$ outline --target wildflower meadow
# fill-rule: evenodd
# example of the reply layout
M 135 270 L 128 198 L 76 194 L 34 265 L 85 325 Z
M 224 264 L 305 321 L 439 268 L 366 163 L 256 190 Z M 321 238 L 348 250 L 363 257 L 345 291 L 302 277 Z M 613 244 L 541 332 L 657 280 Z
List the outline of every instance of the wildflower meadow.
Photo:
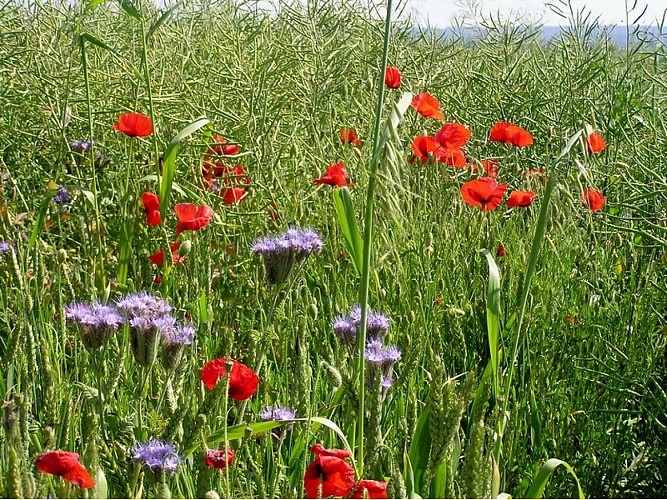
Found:
M 8 0 L 0 3 L 0 389 L 2 400 L 0 496 L 10 498 L 624 498 L 667 497 L 667 46 L 664 38 L 630 25 L 625 48 L 612 44 L 595 18 L 561 0 L 551 6 L 565 21 L 559 37 L 544 41 L 539 26 L 487 17 L 474 38 L 417 27 L 396 0 L 365 3 L 336 0 L 277 1 L 269 10 L 250 0 L 192 0 L 154 4 L 145 0 Z M 629 25 L 640 11 L 628 4 Z

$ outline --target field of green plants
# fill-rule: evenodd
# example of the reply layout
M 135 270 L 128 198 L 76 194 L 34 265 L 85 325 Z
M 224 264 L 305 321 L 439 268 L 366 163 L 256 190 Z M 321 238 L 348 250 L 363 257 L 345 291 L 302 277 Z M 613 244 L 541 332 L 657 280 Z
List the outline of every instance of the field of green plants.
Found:
M 191 1 L 159 6 L 134 0 L 44 1 L 0 0 L 0 394 L 3 400 L 0 458 L 0 494 L 4 497 L 166 498 L 298 498 L 667 497 L 667 45 L 629 30 L 627 49 L 593 36 L 596 22 L 560 5 L 572 25 L 551 41 L 540 40 L 538 29 L 486 19 L 484 36 L 474 41 L 439 37 L 396 15 L 404 6 L 325 0 L 278 4 L 276 12 L 263 12 L 255 2 Z

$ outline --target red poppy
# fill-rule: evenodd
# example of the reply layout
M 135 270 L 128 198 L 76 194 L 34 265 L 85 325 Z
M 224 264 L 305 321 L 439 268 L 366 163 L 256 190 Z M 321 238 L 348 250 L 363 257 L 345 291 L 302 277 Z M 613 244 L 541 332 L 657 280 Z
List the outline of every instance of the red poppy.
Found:
M 458 148 L 446 148 L 440 147 L 433 154 L 437 157 L 439 162 L 443 162 L 456 168 L 460 168 L 466 165 L 466 159 L 464 153 Z
M 433 118 L 441 120 L 444 119 L 444 115 L 440 111 L 440 105 L 437 99 L 428 93 L 421 93 L 414 96 L 411 105 L 418 113 L 428 118 Z
M 120 115 L 116 124 L 113 125 L 113 128 L 130 137 L 142 137 L 151 136 L 153 129 L 151 120 L 149 117 L 139 113 L 126 113 Z
M 47 452 L 40 455 L 36 459 L 35 464 L 42 472 L 58 476 L 82 488 L 91 488 L 95 486 L 94 481 L 84 466 L 78 461 L 79 455 L 71 452 L 57 450 Z
M 214 142 L 209 146 L 209 150 L 207 154 L 214 154 L 220 156 L 232 156 L 238 154 L 240 151 L 240 147 L 235 144 L 227 144 L 227 139 L 217 134 L 213 134 L 212 138 Z
M 502 258 L 506 256 L 506 253 L 503 245 L 501 241 L 498 245 L 496 253 L 496 257 L 498 258 Z
M 235 400 L 245 400 L 249 398 L 256 392 L 259 382 L 259 377 L 252 369 L 237 361 L 224 358 L 218 358 L 206 364 L 201 371 L 200 378 L 204 384 L 209 390 L 213 390 L 218 380 L 226 375 L 226 364 L 229 362 L 233 363 L 230 376 L 229 387 L 229 397 Z
M 311 448 L 311 452 L 312 452 L 319 456 L 329 456 L 336 457 L 342 459 L 347 458 L 351 456 L 351 452 L 349 450 L 337 449 L 329 449 L 318 443 Z
M 207 449 L 205 455 L 205 464 L 210 467 L 215 468 L 222 470 L 226 469 L 227 467 L 231 465 L 235 457 L 235 452 L 231 447 L 227 447 L 226 450 Z
M 605 149 L 606 145 L 604 138 L 597 132 L 595 131 L 588 135 L 586 142 L 587 150 L 590 153 L 598 153 Z
M 351 498 L 356 499 L 366 498 L 373 499 L 388 499 L 387 488 L 387 483 L 383 481 L 367 480 L 360 480 L 355 491 Z M 364 496 L 364 489 L 366 492 L 366 496 Z
M 330 163 L 328 169 L 322 177 L 313 180 L 313 184 L 325 184 L 335 186 L 350 186 L 354 184 L 348 181 L 348 174 L 344 167 L 344 162 L 340 162 L 334 165 Z
M 220 191 L 220 195 L 225 205 L 234 205 L 239 203 L 244 200 L 248 193 L 245 189 L 236 187 L 231 188 L 225 188 Z
M 339 133 L 340 139 L 342 144 L 351 144 L 355 146 L 360 146 L 362 143 L 361 139 L 356 136 L 356 130 L 353 128 L 348 129 L 346 128 L 341 128 Z
M 482 168 L 481 169 L 485 176 L 492 178 L 496 178 L 498 174 L 500 166 L 498 164 L 496 159 L 490 159 L 486 160 L 481 160 L 480 163 Z M 476 166 L 473 166 L 473 171 L 477 172 L 478 170 Z
M 532 191 L 525 191 L 515 190 L 511 192 L 506 204 L 509 208 L 520 207 L 526 207 L 530 206 L 536 196 L 536 193 Z
M 483 177 L 464 183 L 461 187 L 461 193 L 464 200 L 468 205 L 480 207 L 482 211 L 489 211 L 494 209 L 501 203 L 507 184 L 505 183 L 498 185 L 497 180 L 487 177 Z
M 196 231 L 202 229 L 208 225 L 213 214 L 212 208 L 207 205 L 196 206 L 195 204 L 189 203 L 182 203 L 174 205 L 174 210 L 179 220 L 176 229 L 176 235 L 178 235 L 185 230 Z
M 454 123 L 447 123 L 443 125 L 434 138 L 438 143 L 445 148 L 459 148 L 465 146 L 471 135 L 470 130 L 462 124 Z
M 419 136 L 414 138 L 411 149 L 415 155 L 411 158 L 410 162 L 413 163 L 418 158 L 423 163 L 427 163 L 429 159 L 429 155 L 435 152 L 439 146 L 437 142 L 431 136 Z
M 544 176 L 545 174 L 545 170 L 543 169 L 531 169 L 521 175 L 524 177 L 537 176 Z
M 606 201 L 604 195 L 599 190 L 592 188 L 586 188 L 581 196 L 581 200 L 584 206 L 588 207 L 592 212 L 600 211 L 603 207 Z
M 355 486 L 355 473 L 353 468 L 342 459 L 334 456 L 320 456 L 318 455 L 305 472 L 304 479 L 304 485 L 307 498 L 314 498 L 344 497 L 349 495 Z
M 176 264 L 185 262 L 185 257 L 179 256 L 176 252 L 180 247 L 180 243 L 176 242 L 169 245 L 172 256 L 172 264 L 176 265 Z M 153 263 L 161 267 L 164 263 L 164 250 L 160 249 L 159 251 L 149 256 L 148 259 Z
M 398 89 L 401 84 L 401 73 L 397 67 L 387 67 L 385 73 L 385 85 L 390 89 Z
M 508 122 L 498 122 L 491 128 L 490 133 L 489 140 L 493 142 L 502 142 L 506 144 L 511 144 L 517 147 L 526 147 L 533 144 L 533 138 L 529 132 L 522 128 Z
M 160 225 L 160 214 L 159 210 L 160 204 L 160 199 L 158 195 L 148 192 L 144 192 L 142 196 L 142 205 L 146 213 L 146 221 L 149 226 L 155 226 Z

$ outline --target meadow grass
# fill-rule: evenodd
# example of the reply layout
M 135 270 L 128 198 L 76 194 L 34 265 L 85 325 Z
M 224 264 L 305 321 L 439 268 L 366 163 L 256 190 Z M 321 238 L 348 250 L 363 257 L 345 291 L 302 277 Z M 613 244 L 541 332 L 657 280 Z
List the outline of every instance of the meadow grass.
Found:
M 99 465 L 107 484 L 89 495 L 203 497 L 210 489 L 229 497 L 301 497 L 312 444 L 343 448 L 342 437 L 326 425 L 335 422 L 357 453 L 360 391 L 354 349 L 338 342 L 331 322 L 359 301 L 360 276 L 348 255 L 329 187 L 312 185 L 331 163 L 343 161 L 355 185 L 349 188 L 362 232 L 383 46 L 382 10 L 346 2 L 280 3 L 276 16 L 260 12 L 250 3 L 186 2 L 170 11 L 141 3 L 134 19 L 128 3 L 6 3 L 0 4 L 0 238 L 11 246 L 0 258 L 0 392 L 5 400 L 0 468 L 5 494 L 80 496 L 88 493 L 37 471 L 33 461 L 43 451 L 57 449 L 78 452 L 95 477 Z M 549 457 L 564 460 L 573 468 L 587 497 L 658 497 L 667 495 L 667 397 L 664 390 L 667 325 L 667 98 L 665 45 L 636 42 L 623 51 L 590 36 L 590 26 L 580 23 L 548 43 L 539 41 L 538 30 L 492 24 L 486 36 L 470 44 L 438 38 L 433 32 L 414 33 L 410 22 L 393 22 L 387 62 L 403 71 L 402 91 L 431 93 L 440 100 L 447 121 L 465 123 L 473 134 L 465 150 L 469 160 L 498 158 L 501 179 L 512 189 L 534 189 L 538 199 L 529 209 L 482 212 L 462 202 L 459 186 L 474 176 L 469 169 L 409 162 L 412 137 L 435 133 L 441 125 L 408 109 L 379 168 L 369 272 L 369 307 L 392 318 L 387 340 L 402 350 L 393 385 L 381 405 L 376 390 L 367 391 L 365 479 L 388 480 L 392 495 L 487 497 L 495 488 L 518 497 L 529 495 L 536 472 Z M 73 302 L 110 301 L 143 289 L 167 299 L 180 321 L 191 316 L 197 338 L 173 373 L 156 363 L 149 371 L 137 365 L 130 351 L 127 327 L 94 355 L 83 346 L 77 329 L 65 322 L 64 309 Z M 211 205 L 215 214 L 207 229 L 180 235 L 193 244 L 184 264 L 159 268 L 146 258 L 173 240 L 174 214 L 169 206 L 161 228 L 147 227 L 140 203 L 142 192 L 158 192 L 158 159 L 177 132 L 202 115 L 211 122 L 182 141 L 176 158 L 172 201 Z M 288 288 L 267 285 L 262 262 L 249 249 L 258 237 L 284 231 L 289 224 L 318 229 L 325 243 L 322 253 L 310 257 Z M 203 185 L 201 168 L 213 131 L 242 147 L 238 160 L 252 179 L 246 200 L 231 206 Z M 198 376 L 206 361 L 230 357 L 255 368 L 261 362 L 259 391 L 245 404 L 203 389 Z M 487 325 L 488 264 L 480 250 L 486 247 L 494 257 L 501 242 L 507 256 L 495 259 L 500 273 L 500 383 L 514 373 L 507 392 L 497 393 L 484 373 L 490 358 Z M 132 446 L 153 436 L 174 441 L 185 460 L 176 476 L 163 478 L 144 471 L 130 459 Z M 539 168 L 558 169 L 530 289 L 523 288 L 545 188 L 538 177 L 523 178 L 522 172 Z M 261 422 L 259 414 L 270 403 L 295 408 L 298 417 L 330 419 L 259 432 L 232 425 Z M 502 120 L 520 124 L 536 137 L 533 147 L 519 149 L 487 141 L 489 127 Z M 154 134 L 144 139 L 129 139 L 111 128 L 120 114 L 132 110 L 153 116 Z M 592 156 L 578 140 L 562 161 L 554 163 L 569 138 L 588 124 L 602 133 L 609 147 Z M 237 453 L 232 467 L 221 473 L 203 465 L 203 450 L 229 440 Z M 560 470 L 549 478 L 544 496 L 569 497 L 578 494 L 574 478 Z M 603 191 L 608 202 L 601 213 L 582 208 L 580 193 L 590 185 Z M 70 141 L 93 139 L 106 162 L 72 151 Z M 339 128 L 354 127 L 364 142 L 358 148 L 340 144 Z M 73 200 L 63 207 L 51 199 L 55 186 L 66 186 Z M 401 92 L 386 90 L 382 119 L 386 119 Z M 491 460 L 503 416 L 508 416 L 494 470 Z M 518 321 L 525 291 L 527 312 Z

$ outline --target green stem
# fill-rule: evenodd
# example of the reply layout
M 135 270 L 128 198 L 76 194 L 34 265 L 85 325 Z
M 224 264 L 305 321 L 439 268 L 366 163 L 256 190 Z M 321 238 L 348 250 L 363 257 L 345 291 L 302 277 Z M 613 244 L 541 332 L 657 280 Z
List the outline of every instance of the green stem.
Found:
M 147 54 L 147 44 L 145 27 L 143 17 L 141 19 L 142 58 L 144 72 L 144 76 L 148 97 L 149 115 L 153 124 L 153 130 L 152 139 L 155 156 L 157 180 L 157 184 L 159 187 L 161 174 L 160 169 L 159 152 L 157 136 L 157 127 L 154 112 L 152 91 L 151 86 L 151 78 Z
M 519 345 L 522 338 L 521 334 L 526 307 L 528 294 L 530 286 L 536 267 L 537 262 L 546 231 L 547 222 L 550 200 L 557 183 L 557 173 L 555 167 L 550 171 L 548 183 L 545 189 L 542 203 L 532 244 L 527 271 L 521 290 L 520 303 L 520 313 L 512 360 L 509 364 L 508 374 L 504 390 L 504 397 L 502 403 L 502 409 L 500 413 L 502 417 L 499 422 L 498 436 L 493 453 L 496 464 L 500 465 L 500 457 L 504 432 L 509 421 L 509 414 L 507 410 L 510 394 L 515 365 L 517 362 L 519 351 Z
M 104 255 L 101 234 L 101 221 L 98 202 L 98 193 L 95 157 L 95 149 L 92 145 L 94 134 L 94 126 L 92 112 L 90 86 L 87 56 L 84 37 L 79 36 L 79 43 L 81 51 L 84 80 L 86 92 L 86 99 L 88 122 L 88 133 L 91 144 L 89 148 L 89 152 L 92 169 L 92 181 L 93 197 L 96 227 L 95 230 L 97 237 L 98 251 L 100 259 L 101 270 L 101 287 L 103 291 L 106 287 L 106 281 L 104 261 Z M 93 260 L 93 274 L 96 275 L 95 270 L 97 259 Z
M 364 461 L 364 434 L 365 402 L 365 353 L 370 275 L 371 246 L 373 227 L 373 214 L 375 193 L 377 184 L 377 172 L 380 159 L 378 149 L 380 138 L 380 133 L 385 89 L 384 80 L 387 64 L 389 44 L 391 36 L 391 22 L 392 0 L 387 0 L 387 7 L 384 34 L 384 42 L 381 69 L 379 79 L 379 92 L 375 118 L 375 123 L 373 135 L 373 157 L 369 172 L 369 182 L 367 190 L 364 224 L 363 243 L 363 253 L 359 299 L 361 309 L 360 330 L 357 337 L 356 348 L 359 354 L 357 367 L 359 390 L 358 430 L 358 467 L 357 472 L 359 477 L 363 477 Z

